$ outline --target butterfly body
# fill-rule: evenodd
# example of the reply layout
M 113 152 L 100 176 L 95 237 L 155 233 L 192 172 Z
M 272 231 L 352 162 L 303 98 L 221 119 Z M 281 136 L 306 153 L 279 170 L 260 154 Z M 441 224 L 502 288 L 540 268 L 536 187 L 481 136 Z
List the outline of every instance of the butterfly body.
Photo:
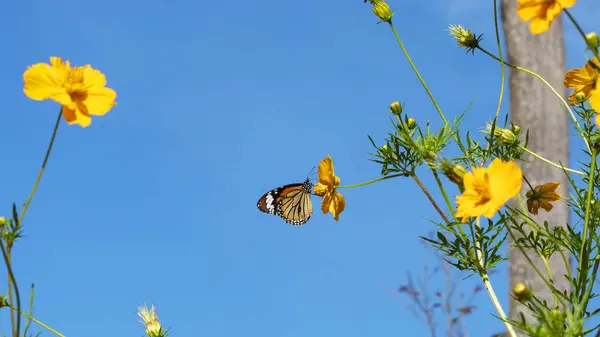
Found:
M 281 217 L 286 223 L 298 226 L 305 224 L 310 218 L 313 211 L 310 197 L 313 185 L 308 178 L 302 183 L 297 183 L 285 185 L 271 190 L 267 192 L 258 200 L 257 205 L 258 209 L 263 212 Z

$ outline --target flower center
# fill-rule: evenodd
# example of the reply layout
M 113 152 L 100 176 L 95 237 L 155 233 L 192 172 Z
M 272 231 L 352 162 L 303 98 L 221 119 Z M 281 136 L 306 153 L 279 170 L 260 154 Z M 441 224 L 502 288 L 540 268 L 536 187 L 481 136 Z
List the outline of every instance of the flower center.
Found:
M 474 183 L 474 188 L 476 192 L 479 196 L 479 200 L 475 203 L 474 207 L 477 207 L 485 204 L 491 200 L 491 195 L 489 187 L 489 179 L 487 173 L 486 173 L 483 180 L 479 180 Z

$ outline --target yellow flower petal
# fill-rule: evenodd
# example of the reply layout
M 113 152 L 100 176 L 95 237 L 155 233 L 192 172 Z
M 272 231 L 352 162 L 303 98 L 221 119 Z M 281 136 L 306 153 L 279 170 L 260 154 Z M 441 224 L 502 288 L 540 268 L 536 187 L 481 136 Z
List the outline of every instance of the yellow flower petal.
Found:
M 47 64 L 40 63 L 34 65 L 27 69 L 23 75 L 24 83 L 24 93 L 30 98 L 34 100 L 43 100 L 51 98 L 55 100 L 71 102 L 67 92 L 63 87 L 63 80 L 62 73 L 55 68 Z
M 333 198 L 331 193 L 326 193 L 323 198 L 322 200 L 321 207 L 321 211 L 324 213 L 322 214 L 327 214 L 329 211 L 331 203 Z
M 345 209 L 346 204 L 344 196 L 341 193 L 335 192 L 332 195 L 332 200 L 329 206 L 329 210 L 333 216 L 336 221 L 339 221 L 339 216 L 341 212 Z
M 317 183 L 314 187 L 313 189 L 315 194 L 318 196 L 322 196 L 326 194 L 328 190 L 328 188 L 326 185 L 319 183 Z
M 599 114 L 600 114 L 600 79 L 596 82 L 596 87 L 594 91 L 589 100 L 589 103 L 592 109 Z M 600 125 L 598 121 L 598 117 L 597 115 L 596 120 L 597 124 Z
M 88 92 L 86 97 L 83 102 L 87 108 L 89 115 L 94 115 L 101 116 L 105 114 L 115 105 L 114 101 L 116 98 L 116 93 L 113 89 L 102 87 L 91 89 Z
M 85 87 L 104 87 L 106 84 L 106 78 L 104 74 L 103 74 L 98 70 L 94 69 L 89 66 L 85 66 L 87 67 L 84 67 L 83 78 L 83 83 Z
M 544 33 L 548 30 L 550 26 L 552 21 L 550 20 L 538 18 L 533 18 L 531 21 L 530 28 L 530 32 L 535 35 Z
M 522 21 L 531 21 L 530 26 L 530 30 L 532 34 L 540 34 L 548 30 L 553 20 L 561 13 L 564 8 L 569 8 L 575 4 L 576 0 L 519 0 L 519 4 L 517 7 L 517 12 Z
M 569 104 L 574 105 L 578 103 L 576 96 L 580 91 L 585 95 L 586 99 L 590 97 L 596 89 L 597 81 L 599 75 L 598 71 L 594 68 L 590 62 L 592 62 L 599 67 L 598 60 L 595 58 L 588 62 L 581 68 L 571 69 L 565 73 L 564 81 L 564 86 L 568 88 L 574 88 L 574 91 L 569 96 Z
M 334 171 L 332 159 L 330 155 L 329 155 L 321 161 L 318 167 L 318 181 L 322 184 L 328 186 L 333 186 L 334 180 L 333 175 L 334 177 Z
M 82 127 L 88 127 L 91 123 L 91 117 L 83 113 L 77 108 L 71 108 L 68 106 L 62 106 L 62 112 L 63 116 L 66 122 L 71 125 L 76 123 Z

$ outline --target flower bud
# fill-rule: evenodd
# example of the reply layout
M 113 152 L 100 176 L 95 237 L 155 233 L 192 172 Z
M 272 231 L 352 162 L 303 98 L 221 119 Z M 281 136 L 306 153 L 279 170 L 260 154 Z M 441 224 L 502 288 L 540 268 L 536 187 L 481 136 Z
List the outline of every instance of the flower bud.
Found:
M 1 216 L 3 217 L 0 217 L 0 227 L 4 226 L 5 224 L 6 226 L 7 221 L 5 217 Z
M 521 128 L 517 125 L 513 124 L 512 127 L 512 132 L 516 135 L 520 134 L 521 130 Z
M 0 295 L 0 308 L 7 307 L 10 305 L 8 301 L 8 298 L 4 296 Z
M 591 32 L 587 34 L 586 35 L 586 42 L 590 49 L 597 49 L 600 45 L 600 39 L 597 34 L 596 32 Z
M 382 0 L 383 1 L 378 1 L 373 3 L 373 13 L 383 21 L 381 22 L 390 22 L 392 18 L 393 14 L 389 6 L 386 2 Z
M 408 118 L 406 121 L 407 126 L 409 130 L 410 130 L 414 129 L 417 125 L 416 119 L 412 118 Z
M 464 177 L 467 172 L 465 168 L 458 164 L 453 164 L 446 160 L 441 160 L 441 169 L 443 174 L 451 181 L 460 186 L 462 186 Z
M 390 107 L 390 111 L 395 115 L 399 115 L 402 113 L 403 109 L 402 105 L 399 102 L 395 101 L 396 102 L 391 103 Z
M 518 141 L 518 138 L 513 131 L 496 126 L 494 129 L 494 136 L 498 137 L 498 139 L 502 144 L 509 145 Z M 487 133 L 490 134 L 492 129 L 492 124 L 487 124 L 486 129 Z
M 575 96 L 576 97 L 576 101 L 581 104 L 582 103 L 584 103 L 587 99 L 587 98 L 584 92 L 579 91 L 581 92 L 577 92 Z
M 520 282 L 513 288 L 513 292 L 517 298 L 519 300 L 525 302 L 530 301 L 533 295 L 533 294 L 531 290 L 528 286 L 521 282 Z

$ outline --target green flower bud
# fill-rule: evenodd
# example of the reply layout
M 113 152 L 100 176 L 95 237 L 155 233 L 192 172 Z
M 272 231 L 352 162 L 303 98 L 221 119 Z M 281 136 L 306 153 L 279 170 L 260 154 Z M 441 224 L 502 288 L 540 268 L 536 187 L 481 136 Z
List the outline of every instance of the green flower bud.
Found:
M 417 125 L 416 119 L 412 118 L 408 118 L 406 121 L 407 126 L 410 130 L 414 129 Z
M 522 283 L 518 283 L 513 289 L 513 292 L 517 298 L 521 301 L 526 302 L 530 300 L 533 296 L 533 294 L 531 290 L 528 286 L 521 282 Z
M 600 39 L 597 34 L 596 32 L 591 32 L 587 34 L 586 35 L 586 40 L 587 44 L 591 49 L 595 49 L 599 47 L 600 45 Z
M 577 92 L 575 96 L 578 103 L 584 103 L 587 99 L 586 95 L 583 92 L 579 91 L 581 92 Z
M 373 3 L 373 13 L 383 21 L 381 22 L 390 22 L 392 18 L 393 14 L 389 6 L 386 2 L 382 0 L 383 1 L 378 1 Z
M 516 135 L 520 134 L 521 130 L 521 129 L 518 125 L 514 125 L 513 123 L 512 128 L 512 132 Z
M 391 103 L 390 107 L 390 111 L 395 115 L 399 115 L 402 113 L 403 109 L 402 105 L 399 102 L 395 101 L 396 102 Z

